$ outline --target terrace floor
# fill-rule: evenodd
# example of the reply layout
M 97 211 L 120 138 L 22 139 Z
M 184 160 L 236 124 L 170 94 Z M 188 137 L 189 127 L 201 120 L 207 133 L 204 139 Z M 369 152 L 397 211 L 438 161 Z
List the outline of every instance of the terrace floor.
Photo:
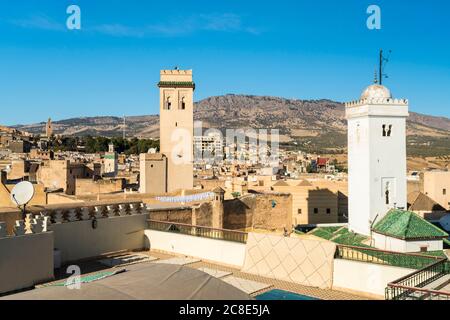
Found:
M 203 261 L 196 259 L 184 258 L 186 262 L 185 266 L 190 268 L 201 269 L 225 281 L 234 285 L 239 285 L 253 297 L 268 291 L 275 289 L 286 290 L 294 293 L 324 300 L 367 300 L 368 298 L 341 291 L 304 286 L 300 284 L 268 278 L 242 272 L 239 269 L 214 263 Z M 157 258 L 157 260 L 140 262 L 138 261 L 130 263 L 156 263 L 159 261 L 171 259 L 172 263 L 179 263 L 180 257 L 173 255 L 156 251 L 145 251 L 143 252 L 130 252 L 113 255 L 111 257 L 118 257 L 126 255 L 144 255 L 153 258 Z M 80 268 L 83 276 L 102 271 L 115 269 L 101 262 L 102 258 L 86 261 L 81 261 L 76 263 Z M 56 282 L 69 277 L 71 275 L 65 274 L 65 268 L 61 268 L 59 272 L 55 272 L 55 280 Z M 116 265 L 116 268 L 126 268 L 126 264 Z

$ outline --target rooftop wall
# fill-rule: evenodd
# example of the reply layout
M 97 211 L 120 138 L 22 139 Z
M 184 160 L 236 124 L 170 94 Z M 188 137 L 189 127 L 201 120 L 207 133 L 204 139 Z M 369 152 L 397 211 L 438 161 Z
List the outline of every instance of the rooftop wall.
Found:
M 146 226 L 146 221 L 149 217 L 147 209 L 140 203 L 124 203 L 112 205 L 98 205 L 90 207 L 82 207 L 74 208 L 49 210 L 41 213 L 49 218 L 48 230 L 53 231 L 55 248 L 61 251 L 61 263 L 66 263 L 88 258 L 99 256 L 104 254 L 126 250 L 137 250 L 145 248 L 144 234 L 144 230 Z
M 0 294 L 13 291 L 32 287 L 37 284 L 52 280 L 53 278 L 53 234 L 50 232 L 31 234 L 9 237 L 2 237 L 0 234 Z

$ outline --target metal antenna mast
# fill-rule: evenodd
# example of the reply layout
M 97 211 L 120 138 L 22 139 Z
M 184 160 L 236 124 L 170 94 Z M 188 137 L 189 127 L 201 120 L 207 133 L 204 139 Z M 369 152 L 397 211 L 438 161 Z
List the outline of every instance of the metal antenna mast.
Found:
M 125 141 L 126 135 L 126 117 L 124 114 L 123 121 L 123 138 Z
M 379 84 L 382 85 L 383 78 L 388 78 L 388 75 L 384 73 L 384 70 L 386 66 L 389 61 L 389 58 L 392 51 L 390 49 L 388 57 L 386 57 L 383 55 L 383 51 L 384 50 L 380 49 L 379 56 Z

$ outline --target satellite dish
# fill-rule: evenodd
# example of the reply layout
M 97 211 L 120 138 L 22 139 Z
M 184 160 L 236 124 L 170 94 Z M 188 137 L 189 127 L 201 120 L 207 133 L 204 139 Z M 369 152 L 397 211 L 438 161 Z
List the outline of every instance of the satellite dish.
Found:
M 33 198 L 34 194 L 34 189 L 33 184 L 27 181 L 23 181 L 15 185 L 11 193 L 11 201 L 19 207 L 22 206 L 26 206 L 29 201 Z

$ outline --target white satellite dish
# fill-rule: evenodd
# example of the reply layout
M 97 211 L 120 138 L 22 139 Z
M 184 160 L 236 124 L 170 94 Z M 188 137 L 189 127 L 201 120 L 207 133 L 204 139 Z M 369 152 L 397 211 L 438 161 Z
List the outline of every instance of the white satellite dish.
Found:
M 19 207 L 22 206 L 26 206 L 31 199 L 33 198 L 34 194 L 34 189 L 33 184 L 27 181 L 23 181 L 15 185 L 11 193 L 11 200 L 13 203 Z

